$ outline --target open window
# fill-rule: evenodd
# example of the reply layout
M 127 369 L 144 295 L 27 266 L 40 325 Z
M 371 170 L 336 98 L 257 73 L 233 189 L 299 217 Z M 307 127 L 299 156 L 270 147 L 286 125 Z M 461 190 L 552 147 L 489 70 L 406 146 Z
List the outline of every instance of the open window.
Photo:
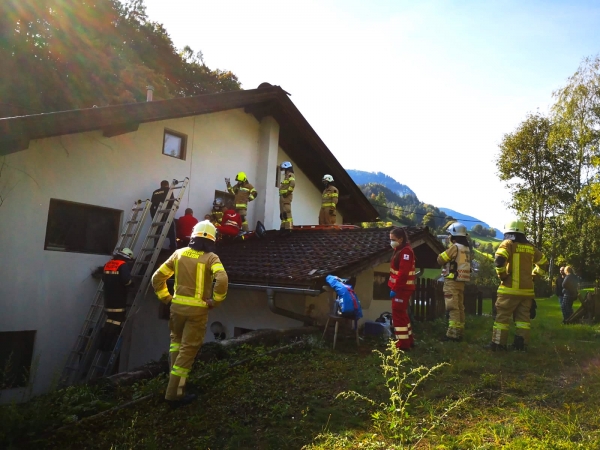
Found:
M 54 199 L 50 199 L 44 250 L 82 253 L 111 255 L 117 242 L 118 238 L 122 211 L 114 209 Z
M 179 159 L 185 160 L 186 155 L 187 141 L 187 137 L 186 135 L 169 129 L 164 129 L 163 147 L 162 154 Z
M 18 331 L 16 332 L 0 332 L 0 389 L 5 389 L 23 387 L 27 386 L 30 376 L 34 346 L 36 331 Z

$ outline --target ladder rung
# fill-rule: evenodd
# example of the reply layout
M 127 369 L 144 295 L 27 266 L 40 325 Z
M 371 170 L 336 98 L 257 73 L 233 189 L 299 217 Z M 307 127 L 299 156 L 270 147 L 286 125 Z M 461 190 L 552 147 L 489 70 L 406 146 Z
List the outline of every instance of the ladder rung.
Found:
M 145 209 L 144 207 L 140 207 L 136 208 L 132 208 L 132 211 L 141 211 Z
M 125 237 L 134 236 L 134 233 L 125 233 L 127 234 L 123 234 L 120 236 Z
M 147 235 L 148 238 L 157 238 L 161 236 L 160 234 L 154 234 L 150 235 Z
M 129 221 L 126 223 L 130 224 L 134 224 L 139 223 L 139 220 L 132 220 L 134 221 Z

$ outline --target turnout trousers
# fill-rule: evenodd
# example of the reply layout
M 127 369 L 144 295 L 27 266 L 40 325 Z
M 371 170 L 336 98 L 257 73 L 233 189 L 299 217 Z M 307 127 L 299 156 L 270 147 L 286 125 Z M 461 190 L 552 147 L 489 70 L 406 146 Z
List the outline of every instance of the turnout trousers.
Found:
M 166 400 L 177 400 L 183 397 L 184 394 L 186 381 L 196 356 L 203 342 L 208 318 L 208 309 L 198 307 L 202 314 L 197 315 L 183 315 L 171 311 L 169 324 L 171 341 L 170 348 L 170 363 L 171 371 L 165 397 Z
M 336 213 L 336 209 L 329 207 L 321 207 L 319 215 L 319 225 L 335 225 L 337 216 Z
M 508 295 L 499 293 L 495 304 L 497 313 L 493 327 L 492 340 L 493 343 L 505 346 L 507 345 L 509 331 L 511 319 L 514 319 L 516 329 L 514 334 L 523 338 L 525 346 L 529 343 L 530 329 L 530 311 L 533 299 L 531 297 L 514 295 Z
M 446 336 L 453 339 L 462 339 L 464 332 L 465 317 L 464 308 L 464 296 L 465 282 L 450 280 L 446 279 L 443 288 L 445 303 L 445 308 L 449 315 L 449 321 Z
M 247 207 L 242 208 L 240 207 L 241 208 L 236 208 L 236 212 L 240 215 L 242 223 L 242 231 L 248 231 L 249 227 L 248 228 L 248 223 L 246 218 L 247 214 Z
M 291 205 L 291 201 L 288 195 L 288 198 L 280 197 L 279 201 L 280 211 L 280 216 L 281 222 L 280 229 L 287 229 L 291 230 L 293 227 L 292 210 Z
M 413 346 L 414 340 L 411 323 L 408 314 L 409 303 L 412 292 L 409 291 L 397 293 L 395 298 L 392 299 L 392 318 L 396 340 L 396 347 L 404 350 L 409 349 Z

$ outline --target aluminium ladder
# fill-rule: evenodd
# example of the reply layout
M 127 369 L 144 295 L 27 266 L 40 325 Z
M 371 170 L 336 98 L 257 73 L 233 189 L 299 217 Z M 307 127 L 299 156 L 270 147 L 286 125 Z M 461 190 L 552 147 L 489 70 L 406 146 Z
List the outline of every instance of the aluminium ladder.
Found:
M 189 182 L 187 177 L 182 181 L 173 180 L 164 202 L 159 205 L 144 241 L 132 268 L 131 274 L 136 286 L 136 293 L 134 299 L 127 307 L 126 317 L 121 327 L 120 333 L 112 351 L 104 351 L 96 350 L 91 366 L 86 375 L 87 380 L 110 375 L 120 353 L 126 328 L 135 314 L 136 307 L 145 296 L 150 283 L 153 272 L 165 238 L 166 238 Z M 178 194 L 174 195 L 177 190 Z
M 97 337 L 99 328 L 98 325 L 104 317 L 103 282 L 100 281 L 91 306 L 74 346 L 69 355 L 61 376 L 59 382 L 61 386 L 65 386 L 77 381 L 90 355 L 90 350 Z M 125 248 L 133 249 L 137 241 L 144 222 L 151 205 L 150 200 L 137 200 L 132 207 L 130 217 L 125 223 L 115 248 L 113 254 Z

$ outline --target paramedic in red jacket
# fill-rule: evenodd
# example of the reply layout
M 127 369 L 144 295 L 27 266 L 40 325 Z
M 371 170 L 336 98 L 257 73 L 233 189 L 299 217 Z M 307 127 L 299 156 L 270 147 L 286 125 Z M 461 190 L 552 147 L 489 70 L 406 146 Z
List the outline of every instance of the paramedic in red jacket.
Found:
M 229 209 L 229 210 L 224 211 L 222 220 L 221 225 L 217 225 L 216 227 L 219 233 L 223 236 L 227 236 L 233 238 L 239 234 L 242 227 L 242 220 L 240 214 L 233 210 Z
M 181 217 L 177 220 L 177 238 L 179 242 L 181 248 L 185 247 L 189 245 L 190 239 L 194 226 L 198 223 L 198 219 L 193 216 L 193 211 L 190 207 L 185 210 L 185 215 Z
M 415 259 L 414 254 L 407 237 L 406 231 L 402 228 L 396 228 L 390 231 L 391 245 L 394 251 L 390 264 L 390 275 L 388 285 L 391 289 L 390 296 L 392 300 L 392 318 L 397 341 L 396 344 L 397 348 L 404 350 L 410 349 L 414 344 L 414 338 L 412 333 L 412 329 L 408 313 L 409 304 L 411 296 L 415 289 Z

